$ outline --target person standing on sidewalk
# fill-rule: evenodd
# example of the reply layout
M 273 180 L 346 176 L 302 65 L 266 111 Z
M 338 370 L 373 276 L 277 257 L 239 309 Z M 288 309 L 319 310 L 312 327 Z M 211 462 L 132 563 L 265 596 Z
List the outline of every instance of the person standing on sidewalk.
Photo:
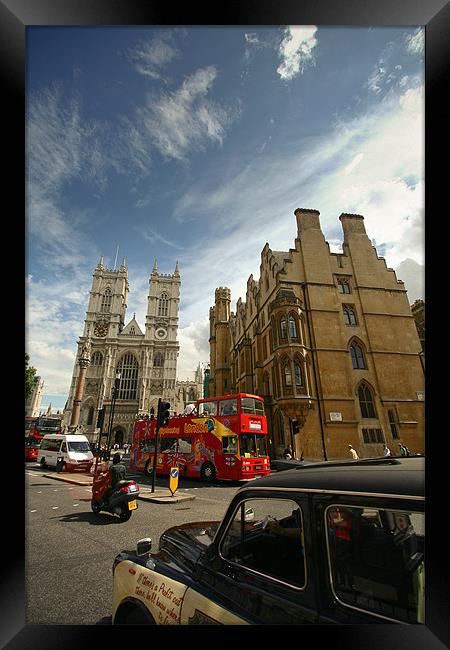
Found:
M 385 457 L 389 457 L 391 456 L 391 452 L 389 448 L 388 448 L 386 444 L 384 444 L 383 452 L 383 456 Z
M 359 457 L 356 451 L 350 443 L 348 446 L 353 460 L 358 460 L 359 458 Z

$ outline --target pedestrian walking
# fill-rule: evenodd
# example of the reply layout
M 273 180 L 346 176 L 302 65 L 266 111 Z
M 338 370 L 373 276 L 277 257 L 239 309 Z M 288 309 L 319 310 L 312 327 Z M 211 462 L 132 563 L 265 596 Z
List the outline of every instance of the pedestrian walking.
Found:
M 404 457 L 410 456 L 410 452 L 408 448 L 404 445 L 401 443 L 399 443 L 399 447 L 400 455 Z
M 383 448 L 383 456 L 385 457 L 389 457 L 391 456 L 391 452 L 389 448 L 388 448 L 386 444 L 385 444 Z
M 359 459 L 359 457 L 356 451 L 351 444 L 348 445 L 349 449 L 349 450 L 354 461 Z

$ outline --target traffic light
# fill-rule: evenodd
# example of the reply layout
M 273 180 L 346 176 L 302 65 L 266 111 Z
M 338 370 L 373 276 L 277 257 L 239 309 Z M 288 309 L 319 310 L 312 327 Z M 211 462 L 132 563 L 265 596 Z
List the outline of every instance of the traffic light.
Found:
M 167 426 L 168 423 L 170 418 L 170 403 L 162 401 L 159 404 L 158 413 L 158 417 L 157 421 L 160 426 Z
M 105 416 L 105 407 L 103 407 L 98 411 L 97 424 L 97 429 L 98 427 L 101 431 L 103 428 L 103 427 Z

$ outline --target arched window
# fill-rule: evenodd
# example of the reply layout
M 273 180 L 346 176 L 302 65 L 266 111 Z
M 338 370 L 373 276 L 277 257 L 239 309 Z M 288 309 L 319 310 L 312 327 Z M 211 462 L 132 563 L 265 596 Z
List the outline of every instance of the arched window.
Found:
M 168 314 L 168 294 L 164 292 L 161 295 L 158 302 L 158 316 L 167 316 Z
M 302 373 L 301 366 L 298 360 L 294 360 L 294 371 L 295 385 L 301 387 L 299 386 L 303 386 L 303 378 Z
M 358 391 L 358 395 L 360 406 L 362 418 L 376 418 L 375 408 L 374 403 L 372 392 L 368 385 L 363 383 L 359 386 Z
M 351 294 L 349 282 L 347 279 L 339 278 L 337 282 L 338 282 L 338 289 L 339 293 L 344 294 Z
M 292 374 L 291 365 L 290 361 L 287 361 L 284 365 L 284 377 L 285 385 L 288 386 L 292 386 Z
M 286 339 L 287 337 L 287 321 L 286 317 L 283 316 L 280 321 L 280 338 L 282 339 Z
M 296 320 L 293 315 L 289 315 L 289 334 L 291 339 L 294 339 L 298 337 Z
M 95 407 L 91 406 L 88 411 L 87 421 L 87 425 L 92 425 L 93 421 L 94 413 L 94 408 Z
M 350 349 L 352 364 L 354 369 L 366 369 L 366 366 L 363 351 L 361 347 L 358 343 L 355 342 L 351 344 Z
M 343 305 L 343 309 L 344 321 L 346 325 L 357 325 L 356 314 L 354 307 L 353 307 L 349 305 Z
M 153 366 L 156 367 L 163 367 L 164 365 L 164 355 L 160 352 L 156 352 L 154 356 Z
M 110 312 L 111 307 L 112 295 L 110 288 L 106 288 L 102 296 L 102 298 L 100 310 L 102 312 Z
M 127 353 L 118 362 L 116 370 L 120 375 L 120 381 L 118 395 L 117 399 L 122 400 L 133 400 L 137 398 L 137 391 L 138 371 L 139 367 L 136 359 L 133 354 Z
M 93 353 L 91 364 L 92 362 L 92 366 L 101 366 L 103 363 L 103 356 L 101 352 L 99 351 L 97 351 Z

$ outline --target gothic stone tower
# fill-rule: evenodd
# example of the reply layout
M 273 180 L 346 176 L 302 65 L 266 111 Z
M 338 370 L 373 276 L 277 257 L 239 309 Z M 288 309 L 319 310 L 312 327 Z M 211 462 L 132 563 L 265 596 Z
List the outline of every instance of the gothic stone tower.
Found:
M 124 258 L 119 270 L 106 268 L 101 257 L 93 275 L 93 280 L 86 315 L 83 334 L 79 340 L 68 402 L 63 419 L 67 424 L 70 420 L 79 371 L 78 359 L 84 344 L 91 340 L 91 353 L 82 400 L 80 419 L 81 428 L 91 441 L 97 441 L 98 431 L 96 427 L 98 410 L 105 405 L 106 411 L 103 432 L 107 433 L 115 376 L 120 373 L 120 384 L 115 407 L 111 441 L 122 443 L 130 440 L 133 423 L 138 413 L 148 413 L 152 405 L 156 410 L 158 398 L 164 398 L 173 405 L 175 394 L 176 368 L 179 345 L 177 340 L 179 300 L 181 284 L 178 263 L 173 274 L 158 274 L 156 260 L 149 281 L 148 306 L 144 333 L 134 317 L 125 325 L 128 292 L 129 288 L 127 267 Z
M 224 395 L 231 393 L 230 374 L 230 332 L 229 328 L 230 314 L 231 293 L 229 288 L 220 287 L 215 290 L 215 305 L 210 310 L 210 382 L 209 386 L 210 390 L 210 395 Z

